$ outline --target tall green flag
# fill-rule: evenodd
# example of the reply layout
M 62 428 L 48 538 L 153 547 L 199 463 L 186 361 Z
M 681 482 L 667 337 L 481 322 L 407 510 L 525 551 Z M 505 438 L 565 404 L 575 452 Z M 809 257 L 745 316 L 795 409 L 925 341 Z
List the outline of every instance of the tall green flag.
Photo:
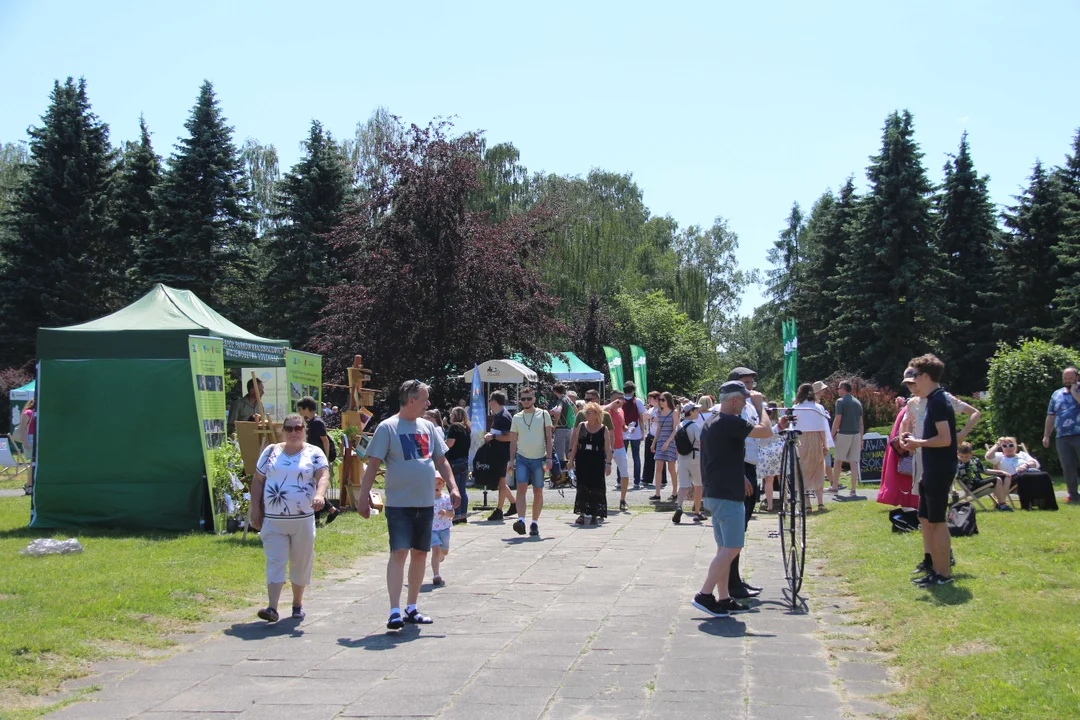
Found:
M 624 378 L 621 353 L 614 348 L 607 346 L 603 346 L 607 362 L 609 374 L 612 384 L 613 390 L 621 390 L 624 383 Z
M 637 387 L 637 397 L 642 398 L 646 398 L 648 394 L 646 356 L 645 351 L 641 347 L 634 345 L 630 345 L 634 381 Z
M 793 405 L 797 390 L 797 368 L 798 340 L 795 319 L 782 322 L 782 334 L 784 349 L 784 361 L 783 380 L 785 404 L 789 407 Z

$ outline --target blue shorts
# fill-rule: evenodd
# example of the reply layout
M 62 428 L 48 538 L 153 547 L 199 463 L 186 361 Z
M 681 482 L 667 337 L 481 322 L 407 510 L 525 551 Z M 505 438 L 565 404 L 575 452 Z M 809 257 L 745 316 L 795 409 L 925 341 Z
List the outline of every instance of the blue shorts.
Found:
M 544 486 L 544 470 L 543 465 L 545 461 L 543 458 L 537 459 L 526 458 L 520 455 L 516 456 L 514 477 L 510 481 L 509 487 L 512 489 L 516 488 L 519 482 L 527 486 L 531 485 L 535 488 L 542 489 Z
M 450 547 L 450 528 L 439 530 L 432 529 L 431 534 L 431 547 L 441 547 L 444 551 L 448 551 Z
M 716 498 L 705 497 L 702 504 L 711 513 L 715 541 L 718 548 L 742 548 L 745 543 L 746 520 L 745 515 L 745 504 L 741 502 Z
M 410 549 L 426 552 L 430 551 L 431 546 L 434 511 L 433 505 L 425 507 L 388 507 L 384 509 L 389 534 L 390 552 Z

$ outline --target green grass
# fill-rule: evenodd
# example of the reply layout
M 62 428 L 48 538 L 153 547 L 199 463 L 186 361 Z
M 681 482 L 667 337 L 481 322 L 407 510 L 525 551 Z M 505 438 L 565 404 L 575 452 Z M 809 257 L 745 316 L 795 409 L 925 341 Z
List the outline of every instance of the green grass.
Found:
M 827 572 L 846 578 L 853 593 L 864 601 L 864 617 L 875 629 L 879 649 L 891 652 L 905 689 L 889 698 L 916 718 L 1058 718 L 1080 717 L 1080 532 L 1080 509 L 1062 504 L 1059 512 L 977 513 L 980 535 L 952 540 L 957 559 L 955 584 L 925 591 L 911 585 L 909 572 L 922 557 L 921 537 L 916 533 L 893 534 L 887 519 L 887 508 L 872 501 L 830 506 L 832 512 L 811 519 L 809 529 L 813 537 L 811 549 L 828 558 Z
M 87 674 L 91 662 L 112 657 L 133 657 L 172 644 L 167 635 L 192 630 L 226 611 L 250 606 L 253 611 L 265 602 L 264 556 L 257 535 L 241 541 L 240 535 L 217 536 L 204 533 L 93 531 L 52 532 L 28 530 L 29 497 L 0 498 L 0 664 L 0 717 L 30 717 L 24 710 L 38 697 L 57 691 L 62 681 Z M 385 548 L 385 523 L 381 517 L 367 521 L 348 513 L 328 527 L 319 527 L 316 548 L 316 575 L 351 566 L 359 555 Z M 68 556 L 27 557 L 18 552 L 36 537 L 78 538 L 86 551 Z

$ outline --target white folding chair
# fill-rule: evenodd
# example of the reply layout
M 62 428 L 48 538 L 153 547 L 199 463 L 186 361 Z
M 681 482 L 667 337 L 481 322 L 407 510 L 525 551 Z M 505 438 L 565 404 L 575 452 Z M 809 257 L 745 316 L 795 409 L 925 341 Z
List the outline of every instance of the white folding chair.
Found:
M 29 471 L 31 465 L 30 461 L 25 458 L 17 443 L 14 442 L 9 435 L 0 435 L 0 467 L 14 469 L 15 471 L 12 477 L 16 478 L 21 474 Z

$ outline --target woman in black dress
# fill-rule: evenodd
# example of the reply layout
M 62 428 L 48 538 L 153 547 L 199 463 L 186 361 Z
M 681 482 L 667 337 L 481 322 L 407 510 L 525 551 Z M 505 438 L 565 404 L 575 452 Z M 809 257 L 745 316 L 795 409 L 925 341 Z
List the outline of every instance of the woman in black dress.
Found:
M 579 513 L 575 524 L 584 525 L 589 517 L 589 524 L 597 525 L 600 518 L 607 518 L 607 510 L 605 478 L 611 467 L 613 448 L 611 435 L 604 426 L 602 411 L 598 403 L 590 402 L 585 405 L 584 413 L 586 421 L 575 426 L 566 468 L 575 468 L 577 483 L 574 512 Z

